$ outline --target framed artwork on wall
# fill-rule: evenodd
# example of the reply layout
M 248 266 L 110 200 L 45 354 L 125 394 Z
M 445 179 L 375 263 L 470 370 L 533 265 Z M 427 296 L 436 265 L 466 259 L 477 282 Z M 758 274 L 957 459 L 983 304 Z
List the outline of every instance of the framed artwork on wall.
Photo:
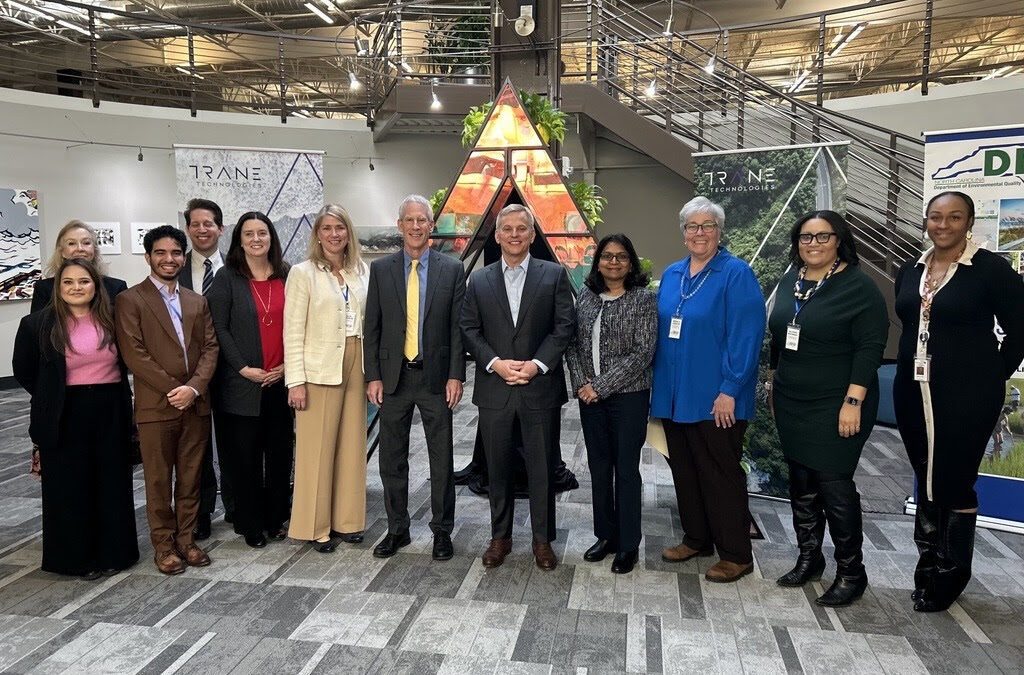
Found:
M 121 254 L 122 250 L 121 241 L 121 222 L 95 222 L 91 221 L 87 223 L 95 230 L 97 239 L 96 243 L 99 250 L 102 254 L 109 255 L 116 255 Z
M 162 222 L 132 222 L 130 225 L 131 253 L 141 255 L 145 253 L 143 241 L 146 234 L 151 230 L 167 224 Z

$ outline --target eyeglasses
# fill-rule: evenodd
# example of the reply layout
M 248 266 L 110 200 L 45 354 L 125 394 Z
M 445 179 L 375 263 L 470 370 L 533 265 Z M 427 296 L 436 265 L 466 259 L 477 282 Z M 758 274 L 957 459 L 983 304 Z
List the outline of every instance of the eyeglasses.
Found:
M 604 262 L 609 262 L 624 263 L 629 262 L 629 256 L 627 252 L 617 253 L 608 253 L 606 252 L 601 254 L 600 260 Z
M 838 235 L 833 232 L 820 232 L 818 233 L 802 233 L 798 235 L 799 242 L 806 245 L 810 244 L 813 240 L 820 244 L 828 244 L 832 237 L 837 237 Z
M 684 224 L 684 230 L 688 233 L 694 234 L 699 231 L 708 232 L 715 232 L 720 226 L 715 222 L 707 222 L 705 223 L 688 223 Z

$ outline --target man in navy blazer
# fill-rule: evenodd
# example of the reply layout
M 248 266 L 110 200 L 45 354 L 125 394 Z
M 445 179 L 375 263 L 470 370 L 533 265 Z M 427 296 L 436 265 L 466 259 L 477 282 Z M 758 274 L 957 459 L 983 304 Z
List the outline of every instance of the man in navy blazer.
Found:
M 499 566 L 510 551 L 515 497 L 512 466 L 514 426 L 518 423 L 524 443 L 535 561 L 540 569 L 553 570 L 558 562 L 549 542 L 556 539 L 553 472 L 560 455 L 553 442 L 561 406 L 568 400 L 562 358 L 573 331 L 575 318 L 570 282 L 562 265 L 533 258 L 528 254 L 536 233 L 534 216 L 526 206 L 511 204 L 497 215 L 495 238 L 503 253 L 500 260 L 471 274 L 461 317 L 464 344 L 476 363 L 473 403 L 480 409 L 479 421 L 490 478 L 489 491 L 493 537 L 482 561 L 487 568 Z
M 372 553 L 381 559 L 394 555 L 398 549 L 410 543 L 408 509 L 409 437 L 414 407 L 419 409 L 423 421 L 429 460 L 434 560 L 449 560 L 454 554 L 450 535 L 454 527 L 455 492 L 454 487 L 452 410 L 461 399 L 465 372 L 464 351 L 458 322 L 465 289 L 464 267 L 458 259 L 430 250 L 428 241 L 434 225 L 430 202 L 420 195 L 410 195 L 400 204 L 398 226 L 403 238 L 403 250 L 371 263 L 364 320 L 364 368 L 369 402 L 380 406 L 380 433 L 379 462 L 389 531 Z

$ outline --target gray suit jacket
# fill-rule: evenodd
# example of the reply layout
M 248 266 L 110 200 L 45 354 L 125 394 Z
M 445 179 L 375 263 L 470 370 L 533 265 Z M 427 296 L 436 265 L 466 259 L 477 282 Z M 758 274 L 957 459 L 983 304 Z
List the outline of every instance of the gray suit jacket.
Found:
M 460 321 L 467 350 L 476 362 L 473 403 L 481 408 L 499 409 L 507 406 L 512 388 L 495 373 L 488 373 L 486 367 L 493 358 L 524 360 L 538 359 L 548 367 L 548 372 L 537 376 L 522 388 L 522 400 L 529 409 L 558 408 L 568 400 L 562 358 L 573 332 L 575 321 L 572 291 L 564 268 L 560 265 L 531 257 L 525 281 L 517 322 L 513 325 L 500 260 L 471 274 Z
M 426 381 L 431 393 L 443 394 L 448 379 L 465 380 L 465 357 L 459 325 L 459 318 L 465 292 L 465 273 L 461 261 L 447 255 L 428 249 L 427 280 L 422 329 L 422 356 Z M 382 380 L 385 394 L 393 394 L 398 384 L 403 360 L 406 322 L 406 286 L 403 251 L 371 262 L 365 310 L 363 346 L 365 381 Z
M 237 415 L 254 417 L 259 415 L 262 390 L 260 385 L 242 376 L 239 372 L 243 367 L 262 367 L 263 353 L 256 306 L 251 293 L 248 279 L 226 265 L 218 271 L 206 296 L 220 347 L 220 357 L 211 389 L 215 410 Z M 278 328 L 283 331 L 283 325 Z

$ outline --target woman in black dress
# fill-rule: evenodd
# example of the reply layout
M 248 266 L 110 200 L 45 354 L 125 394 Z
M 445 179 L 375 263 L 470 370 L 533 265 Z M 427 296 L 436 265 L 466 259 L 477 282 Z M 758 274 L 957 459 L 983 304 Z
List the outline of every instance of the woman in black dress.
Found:
M 894 405 L 898 426 L 917 480 L 918 502 L 914 537 L 920 554 L 915 574 L 914 609 L 921 612 L 944 611 L 958 598 L 970 579 L 978 501 L 974 488 L 984 451 L 1003 404 L 1005 383 L 1024 357 L 1024 283 L 1003 258 L 971 243 L 975 204 L 967 194 L 945 191 L 931 198 L 926 209 L 926 230 L 933 245 L 917 260 L 906 263 L 895 278 L 896 311 L 903 325 L 894 384 Z M 1001 348 L 993 330 L 995 318 L 1005 333 Z
M 647 429 L 653 359 L 657 335 L 657 296 L 646 288 L 647 279 L 631 241 L 623 233 L 605 236 L 599 243 L 590 272 L 578 297 L 575 332 L 566 351 L 566 358 L 573 390 L 580 403 L 580 413 L 592 483 L 595 543 L 583 556 L 589 562 L 601 561 L 609 553 L 615 553 L 611 571 L 618 574 L 629 573 L 637 563 L 641 533 L 642 480 L 638 464 Z
M 825 606 L 846 606 L 861 596 L 868 584 L 862 556 L 863 529 L 860 499 L 853 477 L 863 447 L 874 425 L 879 399 L 877 372 L 887 339 L 888 315 L 883 297 L 874 282 L 860 269 L 852 232 L 842 215 L 832 211 L 819 211 L 805 215 L 790 229 L 792 269 L 783 277 L 769 322 L 771 337 L 771 366 L 776 371 L 769 392 L 778 432 L 789 468 L 789 487 L 794 526 L 800 552 L 795 568 L 776 581 L 780 586 L 795 587 L 820 578 L 826 565 L 821 551 L 826 521 L 834 543 L 837 572 L 833 585 L 815 602 Z
M 34 286 L 30 312 L 36 312 L 51 303 L 54 289 L 54 275 L 66 259 L 84 259 L 93 263 L 101 275 L 101 280 L 112 305 L 117 294 L 128 288 L 126 282 L 120 279 L 103 275 L 105 267 L 96 243 L 96 233 L 89 225 L 79 220 L 71 220 L 61 228 L 57 236 L 54 249 L 45 271 L 50 276 L 38 280 Z
M 57 270 L 58 285 L 50 305 L 23 318 L 16 334 L 12 362 L 15 379 L 31 394 L 29 435 L 40 448 L 42 476 L 43 552 L 41 570 L 93 579 L 130 567 L 139 559 L 129 445 L 132 421 L 131 396 L 126 368 L 117 350 L 110 302 L 94 265 L 89 260 L 66 260 Z

